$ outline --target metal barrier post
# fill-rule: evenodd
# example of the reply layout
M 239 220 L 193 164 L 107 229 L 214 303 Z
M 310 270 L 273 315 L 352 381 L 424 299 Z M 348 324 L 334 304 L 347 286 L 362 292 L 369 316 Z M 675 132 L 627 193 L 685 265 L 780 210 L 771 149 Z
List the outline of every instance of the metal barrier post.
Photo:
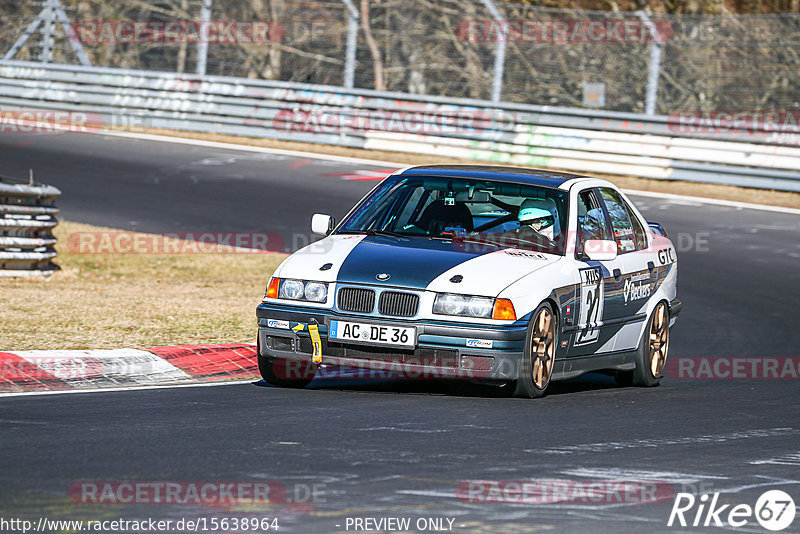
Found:
M 54 43 L 53 30 L 55 19 L 55 8 L 53 0 L 46 0 L 44 8 L 42 12 L 43 22 L 40 61 L 43 63 L 50 63 L 53 58 L 53 47 Z
M 655 25 L 649 17 L 644 11 L 637 11 L 636 13 L 644 23 L 653 39 L 651 47 L 646 96 L 645 114 L 651 116 L 655 115 L 660 68 L 662 43 L 658 32 Z
M 208 41 L 201 38 L 198 42 L 197 47 L 197 65 L 196 70 L 197 74 L 202 76 L 206 74 L 207 65 Z M 201 11 L 201 36 L 210 21 L 212 5 L 212 0 L 202 0 Z
M 347 39 L 346 46 L 346 55 L 344 75 L 344 80 L 343 84 L 345 88 L 353 88 L 354 82 L 354 75 L 356 55 L 357 38 L 359 21 L 359 13 L 352 1 L 353 0 L 342 0 L 348 13 Z
M 502 31 L 496 47 L 495 54 L 494 68 L 491 99 L 492 102 L 501 102 L 506 47 L 506 41 L 508 34 L 508 27 L 501 14 L 494 4 L 493 0 L 480 0 L 490 13 L 493 19 L 499 24 Z

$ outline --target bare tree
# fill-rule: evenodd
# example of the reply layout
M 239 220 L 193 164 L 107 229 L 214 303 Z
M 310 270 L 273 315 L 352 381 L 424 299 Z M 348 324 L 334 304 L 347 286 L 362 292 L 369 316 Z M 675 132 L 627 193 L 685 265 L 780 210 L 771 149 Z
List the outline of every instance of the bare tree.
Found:
M 362 28 L 364 33 L 366 42 L 371 54 L 373 62 L 374 78 L 374 89 L 381 91 L 385 91 L 386 87 L 384 78 L 383 63 L 377 43 L 372 33 L 370 20 L 369 7 L 369 0 L 361 0 L 360 7 Z

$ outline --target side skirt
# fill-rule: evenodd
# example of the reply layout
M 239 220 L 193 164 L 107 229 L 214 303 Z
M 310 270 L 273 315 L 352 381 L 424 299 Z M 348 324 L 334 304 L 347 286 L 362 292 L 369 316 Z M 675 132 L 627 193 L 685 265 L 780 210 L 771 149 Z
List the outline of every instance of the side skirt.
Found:
M 636 350 L 631 351 L 621 351 L 608 353 L 597 355 L 590 355 L 571 358 L 563 360 L 556 360 L 552 380 L 561 380 L 573 378 L 587 372 L 609 369 L 620 370 L 631 370 L 635 369 L 635 362 Z

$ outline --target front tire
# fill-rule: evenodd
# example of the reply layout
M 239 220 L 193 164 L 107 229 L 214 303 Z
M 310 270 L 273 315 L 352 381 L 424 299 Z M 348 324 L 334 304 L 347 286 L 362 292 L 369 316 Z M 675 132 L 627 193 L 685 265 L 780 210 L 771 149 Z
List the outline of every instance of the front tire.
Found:
M 260 373 L 262 377 L 267 383 L 277 386 L 300 389 L 305 387 L 312 381 L 316 374 L 316 369 L 313 363 L 309 361 L 302 361 L 288 360 L 284 358 L 270 358 L 261 354 L 259 341 L 257 358 Z
M 554 365 L 557 342 L 557 323 L 556 316 L 550 304 L 544 301 L 534 312 L 528 326 L 523 357 L 520 367 L 515 393 L 516 397 L 531 398 L 539 398 L 546 395 L 552 374 Z
M 636 368 L 633 372 L 633 384 L 642 387 L 651 387 L 658 386 L 663 375 L 663 370 L 666 363 L 669 345 L 669 312 L 665 302 L 659 302 L 654 309 L 639 345 L 636 356 Z

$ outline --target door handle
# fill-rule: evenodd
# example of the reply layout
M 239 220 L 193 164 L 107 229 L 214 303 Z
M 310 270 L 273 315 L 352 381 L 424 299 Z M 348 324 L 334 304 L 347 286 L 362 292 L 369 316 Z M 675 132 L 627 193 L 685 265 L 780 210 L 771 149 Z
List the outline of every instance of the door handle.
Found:
M 619 268 L 617 268 L 613 270 L 613 274 L 616 281 L 619 281 L 621 277 L 621 272 Z
M 648 268 L 651 275 L 655 269 L 655 266 L 653 261 L 648 261 Z

